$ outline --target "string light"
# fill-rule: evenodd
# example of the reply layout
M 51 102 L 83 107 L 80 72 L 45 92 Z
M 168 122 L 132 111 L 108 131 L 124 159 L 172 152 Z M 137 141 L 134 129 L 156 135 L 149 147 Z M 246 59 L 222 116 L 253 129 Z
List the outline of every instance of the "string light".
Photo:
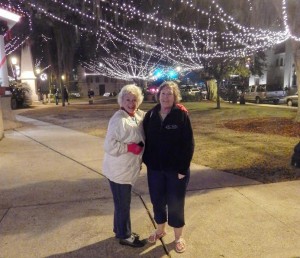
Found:
M 19 3 L 15 6 L 10 5 L 12 4 L 6 5 L 4 3 L 0 3 L 0 7 L 2 7 L 2 8 L 18 14 L 22 17 L 19 23 L 22 22 L 27 24 L 29 29 L 29 33 L 26 35 L 22 35 L 22 37 L 18 36 L 11 39 L 10 40 L 5 46 L 5 51 L 6 55 L 8 55 L 12 53 L 18 49 L 29 39 L 29 35 L 32 31 L 32 20 L 30 15 L 25 10 L 24 11 Z M 8 36 L 8 34 L 11 31 L 7 31 L 4 37 Z
M 300 37 L 292 35 L 288 25 L 287 4 L 286 0 L 282 0 L 283 29 L 279 25 L 277 31 L 258 29 L 241 25 L 232 16 L 225 12 L 218 0 L 211 0 L 208 10 L 201 6 L 199 2 L 188 0 L 181 0 L 180 4 L 190 11 L 195 13 L 199 19 L 207 19 L 208 29 L 199 29 L 196 20 L 191 22 L 189 26 L 177 23 L 170 19 L 159 17 L 162 12 L 160 6 L 156 6 L 148 13 L 144 12 L 132 1 L 100 0 L 96 6 L 94 1 L 84 0 L 85 12 L 65 1 L 57 0 L 50 0 L 61 10 L 60 14 L 49 12 L 44 2 L 19 0 L 23 4 L 27 4 L 34 9 L 50 18 L 73 27 L 82 34 L 89 33 L 97 37 L 98 41 L 96 50 L 102 48 L 109 56 L 122 45 L 143 55 L 172 65 L 178 64 L 186 69 L 201 69 L 203 59 L 226 58 L 234 58 L 247 56 L 261 50 L 265 50 L 290 38 L 300 42 Z M 152 64 L 145 62 L 142 66 L 133 63 L 133 58 L 127 55 L 120 59 L 113 57 L 102 60 L 105 65 L 100 71 L 97 65 L 97 61 L 92 61 L 84 64 L 91 69 L 94 64 L 94 70 L 109 76 L 113 75 L 121 77 L 127 74 L 126 78 L 147 78 L 146 74 L 140 73 L 139 70 L 147 70 L 145 66 L 149 66 L 149 70 Z M 5 46 L 6 52 L 10 53 L 14 51 L 24 43 L 28 36 L 24 38 L 15 38 Z M 124 24 L 134 22 L 141 28 L 145 26 L 161 32 L 156 34 L 138 30 Z M 67 19 L 69 13 L 79 16 L 84 25 L 75 24 Z M 111 18 L 115 17 L 115 23 L 105 20 L 97 14 L 100 9 L 102 14 L 110 13 Z M 22 10 L 21 5 L 17 5 L 16 10 L 24 13 L 32 31 L 32 22 L 30 16 Z M 223 31 L 218 31 L 211 29 L 217 24 L 227 29 Z M 249 11 L 253 12 L 253 6 L 251 0 L 247 0 Z M 131 70 L 123 69 L 126 61 Z M 121 25 L 118 21 L 120 20 L 126 21 Z M 116 69 L 119 71 L 114 73 L 112 69 Z M 169 0 L 174 4 L 176 0 Z M 44 36 L 44 40 L 50 39 Z
M 6 55 L 9 55 L 21 47 L 29 38 L 29 36 L 26 37 L 26 38 L 21 41 L 19 37 L 15 38 L 16 40 L 16 42 L 11 44 L 11 43 L 6 44 L 5 47 L 5 51 Z
M 101 58 L 100 60 L 87 62 L 83 62 L 82 65 L 90 71 L 92 72 L 92 75 L 99 75 L 121 79 L 124 79 L 130 81 L 138 79 L 139 80 L 151 80 L 153 71 L 159 67 L 161 68 L 164 67 L 159 64 L 161 59 L 159 59 L 154 62 L 150 60 L 154 57 L 151 55 L 143 55 L 137 59 L 129 54 L 123 54 L 123 59 L 117 57 L 113 55 L 109 58 Z
M 244 31 L 238 35 L 221 33 L 221 38 L 225 39 L 227 38 L 229 40 L 224 42 L 223 46 L 233 47 L 247 41 L 250 37 L 252 40 L 252 47 L 256 41 L 264 41 L 266 47 L 273 45 L 286 40 L 286 35 L 281 33 L 275 34 L 271 31 L 261 31 L 263 30 L 256 31 L 256 35 L 249 34 L 250 29 L 241 26 L 236 23 L 233 24 Z M 183 30 L 194 34 L 198 34 L 198 37 L 201 37 L 202 42 L 204 37 L 211 38 L 214 32 L 207 30 L 197 30 L 193 28 L 188 28 L 184 26 L 178 26 L 173 24 L 169 21 L 165 21 L 159 20 L 153 16 L 141 12 L 134 7 L 131 9 L 129 9 L 130 5 L 123 4 L 121 7 L 122 11 L 125 11 L 125 15 L 128 16 L 128 14 L 134 14 L 144 18 L 149 22 L 154 20 L 160 24 L 168 25 L 172 29 L 179 30 Z M 109 34 L 109 37 L 113 43 L 114 39 L 115 40 L 124 44 L 129 45 L 129 40 L 142 47 L 146 44 L 137 36 L 136 31 L 124 28 L 119 25 L 116 27 L 106 21 L 100 19 L 99 21 L 105 24 L 105 25 L 115 32 L 111 33 L 105 32 Z M 94 16 L 81 12 L 77 9 L 62 3 L 59 4 L 67 9 L 72 11 L 80 15 L 84 18 L 95 20 Z M 230 22 L 233 23 L 232 19 L 229 15 L 225 15 L 223 10 L 213 1 L 212 3 L 216 5 L 217 8 L 219 8 L 219 12 L 228 17 L 229 17 L 226 22 Z M 64 22 L 70 25 L 71 24 L 60 18 L 51 14 L 51 18 L 52 17 L 62 22 Z M 260 43 L 257 43 L 257 48 L 253 47 L 251 49 L 257 50 L 263 47 Z M 81 30 L 87 32 L 93 33 L 93 31 L 85 28 L 78 28 Z M 105 11 L 116 12 L 111 8 L 107 8 L 106 6 Z M 113 3 L 112 1 L 112 6 L 120 7 L 119 3 Z M 151 38 L 156 38 L 156 36 L 147 34 L 143 33 Z M 209 12 L 202 11 L 201 14 L 209 15 Z M 39 7 L 43 12 L 47 13 L 43 8 Z M 100 27 L 100 30 L 108 28 L 106 27 Z M 127 41 L 122 40 L 120 37 L 124 37 Z M 211 44 L 213 45 L 217 45 L 217 41 Z M 53 1 L 57 3 L 57 0 L 51 0 Z M 224 52 L 224 56 L 228 53 Z M 117 33 L 120 36 L 116 36 Z M 170 41 L 170 38 L 166 39 Z M 206 45 L 209 47 L 209 44 Z

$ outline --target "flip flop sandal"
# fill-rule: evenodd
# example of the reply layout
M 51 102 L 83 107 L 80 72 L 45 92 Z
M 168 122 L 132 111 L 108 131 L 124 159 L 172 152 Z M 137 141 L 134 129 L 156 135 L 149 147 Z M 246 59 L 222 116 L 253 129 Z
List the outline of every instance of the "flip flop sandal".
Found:
M 178 253 L 182 253 L 186 251 L 186 243 L 184 239 L 182 238 L 178 239 L 180 240 L 175 241 L 175 251 Z
M 148 242 L 154 244 L 152 243 L 156 243 L 156 241 L 160 239 L 166 235 L 166 232 L 159 233 L 159 234 L 155 231 L 149 236 L 148 241 Z

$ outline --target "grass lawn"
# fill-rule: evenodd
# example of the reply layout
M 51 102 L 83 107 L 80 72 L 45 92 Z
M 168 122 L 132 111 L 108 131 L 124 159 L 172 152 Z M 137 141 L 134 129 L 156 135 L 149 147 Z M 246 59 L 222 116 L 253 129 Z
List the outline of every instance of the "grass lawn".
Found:
M 300 170 L 291 166 L 290 161 L 294 146 L 299 142 L 300 130 L 300 123 L 294 123 L 293 120 L 296 115 L 296 109 L 281 108 L 277 106 L 268 107 L 248 104 L 244 105 L 221 103 L 221 109 L 216 109 L 216 103 L 208 101 L 188 102 L 183 103 L 189 111 L 193 127 L 196 147 L 193 159 L 194 163 L 250 178 L 266 183 L 300 179 Z M 104 138 L 109 118 L 118 108 L 115 99 L 102 99 L 101 103 L 90 105 L 86 103 L 76 103 L 71 101 L 71 105 L 66 107 L 45 105 L 46 108 L 33 108 L 20 111 L 23 115 L 88 133 L 100 137 Z M 147 111 L 155 104 L 146 102 L 141 105 L 141 109 Z
M 216 109 L 216 103 L 199 103 L 184 103 L 190 111 L 191 120 L 193 125 L 196 148 L 193 162 L 210 167 L 254 179 L 264 183 L 271 182 L 275 182 L 300 178 L 300 170 L 290 166 L 290 161 L 294 146 L 298 143 L 300 134 L 300 123 L 293 123 L 293 119 L 296 114 L 296 110 L 274 107 L 266 107 L 254 105 L 238 105 L 226 103 L 221 103 L 221 109 Z

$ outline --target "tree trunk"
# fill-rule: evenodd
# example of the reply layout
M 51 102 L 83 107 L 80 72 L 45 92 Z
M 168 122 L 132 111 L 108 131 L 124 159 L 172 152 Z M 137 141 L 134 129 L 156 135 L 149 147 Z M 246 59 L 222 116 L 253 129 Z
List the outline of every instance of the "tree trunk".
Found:
M 75 47 L 77 39 L 75 35 L 76 35 L 75 31 L 72 27 L 68 25 L 63 25 L 55 22 L 54 27 L 54 32 L 56 40 L 57 51 L 58 73 L 58 79 L 60 86 L 60 90 L 62 98 L 62 106 L 65 106 L 65 97 L 63 93 L 64 87 L 69 88 L 70 78 L 71 73 L 74 63 Z M 62 80 L 62 74 L 65 77 Z
M 217 109 L 220 109 L 221 108 L 220 101 L 220 97 L 219 92 L 220 92 L 219 88 L 220 90 L 220 81 L 218 81 L 217 84 Z

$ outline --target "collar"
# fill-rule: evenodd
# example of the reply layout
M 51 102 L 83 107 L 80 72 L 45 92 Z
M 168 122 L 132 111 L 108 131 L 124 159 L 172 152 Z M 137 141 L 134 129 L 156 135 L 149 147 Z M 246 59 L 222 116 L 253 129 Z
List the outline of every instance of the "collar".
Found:
M 134 117 L 135 113 L 129 113 L 125 108 L 121 107 L 121 110 L 125 111 L 130 117 Z

